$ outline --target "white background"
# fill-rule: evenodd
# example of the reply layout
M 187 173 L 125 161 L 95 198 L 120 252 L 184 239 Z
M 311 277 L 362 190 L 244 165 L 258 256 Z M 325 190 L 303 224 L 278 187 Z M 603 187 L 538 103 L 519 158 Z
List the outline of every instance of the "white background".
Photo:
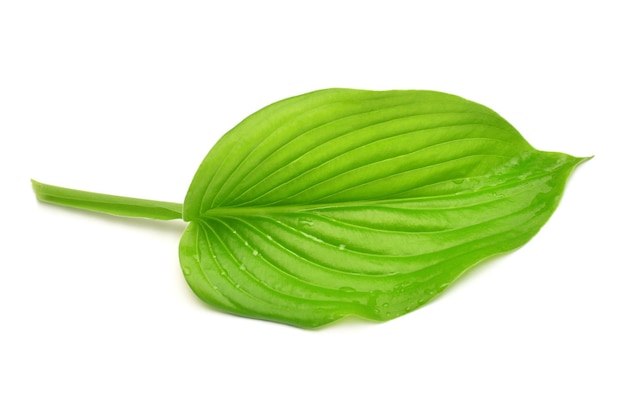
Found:
M 617 1 L 509 2 L 483 1 L 361 2 L 175 2 L 125 1 L 2 1 L 0 8 L 0 243 L 0 418 L 163 418 L 240 417 L 303 418 L 337 417 L 626 418 L 626 275 L 623 268 L 625 227 L 623 214 L 625 119 L 624 16 Z M 522 249 L 491 261 L 468 273 L 448 292 L 424 308 L 384 324 L 344 321 L 315 332 L 221 314 L 206 307 L 189 291 L 178 265 L 177 248 L 185 223 L 129 220 L 74 211 L 35 202 L 28 179 L 98 192 L 180 202 L 199 163 L 217 139 L 249 113 L 282 98 L 325 87 L 377 89 L 431 89 L 457 94 L 491 107 L 510 121 L 537 148 L 596 158 L 580 167 L 570 180 L 559 209 L 540 233 Z

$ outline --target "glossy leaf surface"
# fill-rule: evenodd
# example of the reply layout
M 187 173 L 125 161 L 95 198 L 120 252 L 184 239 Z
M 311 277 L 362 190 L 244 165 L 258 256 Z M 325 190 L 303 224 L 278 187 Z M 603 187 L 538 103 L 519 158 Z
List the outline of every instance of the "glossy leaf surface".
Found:
M 464 271 L 485 258 L 523 246 L 541 227 L 556 208 L 569 173 L 583 160 L 561 153 L 540 152 L 531 147 L 511 125 L 490 109 L 458 97 L 431 91 L 367 91 L 330 88 L 277 102 L 250 116 L 220 139 L 203 161 L 192 182 L 183 205 L 183 218 L 190 222 L 180 242 L 180 259 L 186 280 L 200 298 L 220 310 L 239 315 L 287 323 L 302 327 L 318 327 L 350 314 L 374 320 L 387 320 L 413 311 L 441 292 Z

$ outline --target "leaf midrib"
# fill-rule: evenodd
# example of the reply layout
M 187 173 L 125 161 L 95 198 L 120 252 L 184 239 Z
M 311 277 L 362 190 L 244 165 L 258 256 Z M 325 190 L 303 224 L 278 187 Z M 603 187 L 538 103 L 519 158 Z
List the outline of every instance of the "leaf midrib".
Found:
M 257 206 L 243 207 L 225 207 L 211 208 L 205 211 L 197 217 L 186 220 L 191 222 L 197 219 L 250 216 L 266 216 L 302 213 L 316 210 L 333 209 L 357 207 L 373 207 L 392 204 L 400 204 L 409 202 L 413 202 L 436 200 L 457 199 L 461 196 L 466 197 L 483 194 L 487 192 L 504 189 L 523 184 L 545 177 L 551 177 L 555 171 L 564 168 L 561 166 L 550 172 L 545 172 L 523 178 L 494 185 L 486 186 L 478 190 L 464 191 L 457 193 L 432 196 L 415 197 L 394 199 L 362 200 L 332 202 L 326 203 Z M 488 202 L 492 202 L 504 198 L 502 197 L 496 197 L 495 199 L 483 201 L 476 203 L 481 205 Z
M 474 194 L 481 194 L 489 191 L 502 188 L 503 184 L 474 191 L 463 192 L 458 194 L 452 194 L 433 196 L 404 198 L 398 199 L 359 200 L 344 202 L 321 203 L 315 204 L 298 204 L 274 206 L 231 207 L 226 207 L 212 208 L 204 212 L 198 219 L 230 217 L 236 218 L 242 216 L 266 216 L 275 214 L 279 215 L 300 213 L 318 210 L 357 207 L 372 207 L 392 204 L 422 201 L 427 201 L 437 199 L 457 198 L 460 196 L 468 196 Z M 492 200 L 481 201 L 478 205 L 494 201 L 502 198 L 498 197 Z M 529 177 L 524 180 L 527 182 L 533 178 Z M 508 182 L 508 186 L 513 185 Z M 188 221 L 193 221 L 196 219 L 191 219 Z

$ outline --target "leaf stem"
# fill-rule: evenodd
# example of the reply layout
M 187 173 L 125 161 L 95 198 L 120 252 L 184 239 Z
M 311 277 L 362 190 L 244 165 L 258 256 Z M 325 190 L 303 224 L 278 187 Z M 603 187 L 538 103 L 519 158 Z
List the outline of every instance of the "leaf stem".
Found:
M 138 217 L 161 220 L 182 219 L 182 204 L 176 203 L 141 199 L 126 197 L 83 191 L 44 184 L 31 179 L 33 189 L 39 201 L 70 207 L 128 217 Z

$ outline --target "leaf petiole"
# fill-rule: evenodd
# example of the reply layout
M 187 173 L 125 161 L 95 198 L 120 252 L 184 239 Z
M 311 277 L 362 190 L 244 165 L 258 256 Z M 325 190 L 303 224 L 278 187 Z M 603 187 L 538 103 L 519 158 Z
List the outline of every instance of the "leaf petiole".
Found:
M 70 207 L 128 217 L 138 217 L 161 220 L 181 219 L 183 204 L 118 196 L 84 191 L 60 187 L 41 183 L 31 179 L 33 189 L 39 201 Z

